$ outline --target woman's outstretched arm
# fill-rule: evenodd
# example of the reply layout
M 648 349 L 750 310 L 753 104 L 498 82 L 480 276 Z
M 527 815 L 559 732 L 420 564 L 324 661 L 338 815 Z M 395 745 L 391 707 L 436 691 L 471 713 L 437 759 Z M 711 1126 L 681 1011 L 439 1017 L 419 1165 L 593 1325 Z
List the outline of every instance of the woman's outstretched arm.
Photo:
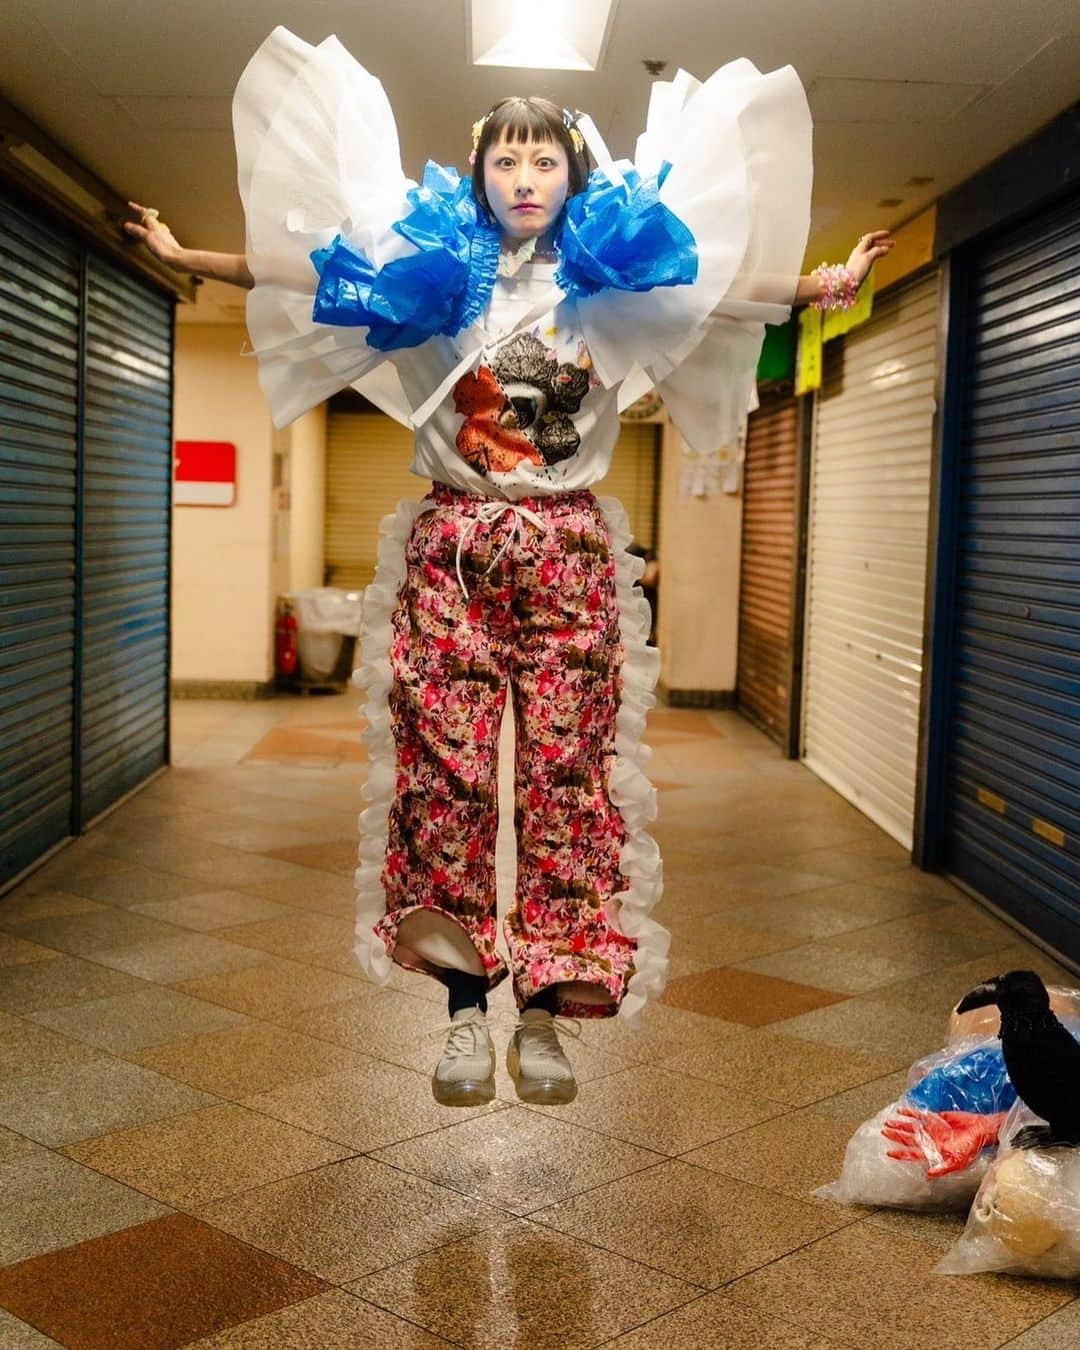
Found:
M 858 286 L 862 284 L 876 259 L 888 253 L 895 243 L 888 230 L 876 230 L 862 236 L 846 262 L 846 267 L 853 275 Z M 820 299 L 824 293 L 822 282 L 818 276 L 812 274 L 799 277 L 793 304 L 798 305 L 808 303 Z
M 129 202 L 129 207 L 140 218 L 136 221 L 124 221 L 124 229 L 128 234 L 142 241 L 154 256 L 167 265 L 177 270 L 222 281 L 249 289 L 255 284 L 244 255 L 213 252 L 185 248 L 180 245 L 167 225 L 156 217 L 146 214 L 146 208 L 135 202 Z

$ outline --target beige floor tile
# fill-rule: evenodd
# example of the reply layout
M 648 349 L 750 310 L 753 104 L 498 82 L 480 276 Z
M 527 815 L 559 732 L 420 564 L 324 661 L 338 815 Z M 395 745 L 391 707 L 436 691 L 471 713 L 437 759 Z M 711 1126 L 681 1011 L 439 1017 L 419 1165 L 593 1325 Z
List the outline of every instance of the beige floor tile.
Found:
M 328 1280 L 339 1284 L 471 1236 L 482 1229 L 505 1222 L 505 1214 L 464 1196 L 365 1157 L 357 1157 L 261 1186 L 228 1200 L 198 1207 L 195 1213 L 205 1221 Z
M 93 959 L 103 965 L 124 971 L 147 981 L 164 984 L 175 983 L 259 965 L 267 959 L 262 952 L 208 935 L 174 930 L 175 935 L 93 952 Z
M 0 1226 L 0 1266 L 52 1251 L 167 1214 L 171 1211 L 158 1201 L 53 1151 L 43 1150 L 0 1167 L 0 1193 L 4 1198 L 4 1221 Z
M 380 1150 L 375 1156 L 389 1164 L 518 1215 L 522 1215 L 617 1177 L 652 1166 L 661 1161 L 660 1155 L 575 1126 L 562 1118 L 518 1108 L 474 1118 Z
M 529 1107 L 544 1115 L 558 1114 L 558 1118 L 672 1157 L 785 1111 L 783 1104 L 763 1097 L 650 1065 L 636 1066 L 593 1082 L 567 1107 Z
M 967 1213 L 936 1213 L 881 1209 L 865 1214 L 865 1221 L 871 1226 L 898 1237 L 917 1240 L 931 1244 L 942 1254 L 958 1239 L 965 1229 Z
M 827 1115 L 844 1121 L 851 1131 L 876 1114 L 887 1105 L 897 1100 L 906 1087 L 908 1070 L 904 1068 L 846 1090 L 815 1101 L 813 1105 L 814 1114 Z
M 56 959 L 57 953 L 49 948 L 4 932 L 0 932 L 0 968 L 26 964 L 38 961 Z
M 1075 1350 L 1076 1345 L 1080 1343 L 1080 1298 L 1075 1298 L 1073 1302 L 1054 1312 L 1009 1343 L 1009 1350 Z
M 7 1350 L 44 1350 L 48 1347 L 57 1346 L 59 1343 L 41 1333 L 31 1326 L 10 1314 L 0 1308 L 0 1344 Z
M 107 968 L 92 961 L 64 955 L 54 960 L 30 963 L 5 970 L 0 986 L 0 1010 L 20 1017 L 30 1017 L 41 1011 L 118 995 L 138 993 L 148 988 L 146 982 Z
M 329 1347 L 362 1347 L 366 1350 L 444 1350 L 448 1342 L 343 1290 L 333 1290 L 231 1328 L 218 1334 L 190 1342 L 190 1350 L 300 1350 L 325 1350 Z
M 218 1099 L 130 1063 L 111 1058 L 100 1058 L 86 1063 L 52 1068 L 38 1073 L 0 1082 L 0 1121 L 24 1135 L 54 1147 L 216 1103 Z
M 0 1013 L 0 1082 L 6 1079 L 40 1071 L 53 1066 L 86 1062 L 101 1057 L 101 1052 L 81 1042 L 45 1029 L 27 1020 Z
M 367 1058 L 346 1049 L 266 1023 L 254 1022 L 231 1029 L 126 1053 L 127 1059 L 224 1099 L 237 1101 L 287 1084 L 357 1068 L 369 1062 Z
M 26 922 L 93 912 L 105 909 L 104 905 L 69 891 L 55 890 L 27 891 L 25 887 L 21 887 L 0 899 L 0 927 L 12 931 L 18 936 L 17 927 Z
M 0 1164 L 12 1162 L 44 1151 L 40 1145 L 22 1135 L 0 1126 Z
M 626 1334 L 603 1344 L 602 1350 L 690 1350 L 747 1350 L 766 1347 L 770 1350 L 831 1350 L 841 1344 L 801 1329 L 789 1321 L 748 1312 L 734 1306 L 723 1291 L 705 1295 Z
M 235 1195 L 274 1180 L 315 1169 L 349 1155 L 353 1151 L 234 1104 L 222 1104 L 68 1146 L 62 1151 L 69 1157 L 179 1208 L 192 1209 L 226 1196 Z
M 901 1004 L 880 1001 L 876 991 L 874 997 L 860 996 L 773 1024 L 772 1031 L 806 1040 L 864 1052 L 885 1062 L 882 1072 L 908 1064 L 940 1047 L 944 1039 L 947 1009 L 929 1006 L 921 998 Z
M 247 1019 L 241 1014 L 174 990 L 141 984 L 140 991 L 27 1014 L 29 1020 L 73 1038 L 117 1054 L 243 1024 Z
M 969 931 L 957 931 L 938 922 L 939 910 L 927 914 L 911 916 L 861 928 L 832 937 L 828 944 L 835 950 L 910 961 L 920 961 L 925 972 L 970 960 L 999 948 L 1002 944 L 1002 936 L 996 931 L 978 931 L 973 924 Z
M 89 879 L 122 872 L 128 867 L 127 862 L 107 855 L 101 845 L 103 841 L 92 834 L 68 845 L 19 885 L 18 891 L 23 894 L 37 893 L 56 890 L 72 890 L 67 881 L 77 881 L 81 884 Z
M 674 1159 L 534 1213 L 532 1219 L 706 1288 L 714 1288 L 773 1260 L 851 1221 L 843 1211 L 793 1199 Z
M 839 1174 L 847 1144 L 852 1132 L 846 1122 L 804 1108 L 767 1121 L 682 1155 L 680 1160 L 759 1186 L 810 1202 L 813 1189 L 834 1180 Z M 865 1211 L 851 1210 L 852 1216 Z
M 716 1044 L 726 1039 L 745 1034 L 746 1028 L 720 1019 L 654 1001 L 644 1009 L 640 1028 L 630 1028 L 622 1017 L 583 1020 L 580 1040 L 585 1044 L 604 1052 L 609 1051 L 632 1063 L 664 1061 L 673 1056 Z
M 1060 1285 L 987 1276 L 977 1279 L 939 1278 L 930 1273 L 940 1254 L 933 1245 L 888 1234 L 864 1221 L 828 1236 L 744 1279 L 729 1292 L 736 1305 L 748 1311 L 789 1318 L 807 1329 L 854 1345 L 879 1347 L 886 1350 L 925 1346 L 940 1350 L 986 1350 L 997 1347 L 1073 1298 L 1073 1291 Z
M 445 1006 L 440 1007 L 425 1000 L 375 987 L 368 983 L 358 983 L 358 990 L 351 998 L 321 1007 L 297 1011 L 275 1018 L 278 1022 L 300 1033 L 343 1046 L 372 1057 L 397 1062 L 394 1057 L 402 1047 L 415 1045 L 419 1042 L 431 1047 L 433 1064 L 441 1048 L 437 1032 L 447 1021 Z
M 566 1236 L 519 1220 L 361 1279 L 349 1287 L 358 1294 L 426 1326 L 455 1343 L 498 1350 L 509 1345 L 542 1350 L 585 1350 L 648 1315 L 657 1314 L 692 1298 L 697 1291 L 691 1285 Z
M 241 924 L 221 930 L 219 936 L 235 943 L 276 955 L 302 961 L 328 947 L 337 947 L 343 955 L 350 957 L 354 936 L 354 922 L 350 919 L 339 918 L 319 913 L 295 912 L 258 922 Z
M 731 918 L 729 912 L 723 911 L 715 914 L 698 916 L 691 919 L 676 917 L 668 921 L 672 934 L 671 952 L 676 955 L 687 955 L 715 967 L 726 966 L 788 947 L 797 939 L 780 931 L 765 931 Z
M 670 1060 L 671 1070 L 712 1080 L 731 1094 L 753 1094 L 791 1107 L 808 1105 L 859 1083 L 880 1077 L 894 1066 L 890 1060 L 847 1048 L 821 1044 L 777 1032 L 789 1023 L 779 1023 L 770 1028 L 753 1028 L 743 1037 Z
M 68 885 L 79 893 L 102 903 L 123 908 L 133 908 L 138 905 L 181 898 L 199 888 L 189 877 L 129 864 L 123 870 L 92 877 L 77 876 L 70 879 Z M 129 835 L 132 826 L 125 826 L 123 831 Z M 155 831 L 165 827 L 155 825 Z
M 212 932 L 237 925 L 287 916 L 291 911 L 288 906 L 237 891 L 199 891 L 179 899 L 143 903 L 130 906 L 135 911 L 180 927 L 201 932 Z
M 360 980 L 300 963 L 268 956 L 260 964 L 236 971 L 181 982 L 175 987 L 198 998 L 264 1019 L 285 1022 L 306 1010 L 316 1009 L 358 996 L 365 989 Z
M 922 968 L 922 958 L 916 954 L 906 957 L 872 955 L 862 952 L 839 951 L 827 941 L 820 941 L 786 949 L 782 951 L 738 963 L 738 969 L 802 983 L 851 995 L 876 990 L 910 976 Z
M 257 897 L 286 904 L 294 908 L 314 911 L 348 918 L 352 918 L 355 908 L 355 886 L 352 879 L 313 869 L 301 869 L 305 874 L 300 882 L 291 876 L 281 880 L 263 879 L 253 883 L 244 883 L 237 888 Z
M 283 1086 L 243 1099 L 244 1106 L 324 1137 L 350 1146 L 353 1152 L 367 1152 L 416 1136 L 442 1130 L 451 1122 L 479 1114 L 499 1113 L 507 1109 L 500 1100 L 469 1110 L 457 1108 L 452 1111 L 434 1101 L 428 1075 L 379 1060 L 363 1059 L 346 1070 Z

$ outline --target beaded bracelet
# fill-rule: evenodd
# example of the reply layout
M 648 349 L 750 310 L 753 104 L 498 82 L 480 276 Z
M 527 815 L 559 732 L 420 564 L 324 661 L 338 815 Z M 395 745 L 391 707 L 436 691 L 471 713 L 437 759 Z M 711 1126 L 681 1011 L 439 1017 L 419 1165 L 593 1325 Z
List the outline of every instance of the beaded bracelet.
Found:
M 859 287 L 853 275 L 844 264 L 829 264 L 822 262 L 810 275 L 819 278 L 825 293 L 818 299 L 811 302 L 812 307 L 821 310 L 847 310 L 853 307 L 856 302 Z

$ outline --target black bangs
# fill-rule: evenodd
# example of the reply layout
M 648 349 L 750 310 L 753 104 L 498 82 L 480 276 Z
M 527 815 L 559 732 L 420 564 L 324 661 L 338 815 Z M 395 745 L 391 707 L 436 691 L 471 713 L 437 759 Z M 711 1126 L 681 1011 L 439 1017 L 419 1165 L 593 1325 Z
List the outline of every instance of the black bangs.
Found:
M 583 148 L 580 153 L 575 149 L 561 108 L 547 98 L 515 96 L 502 99 L 493 106 L 483 122 L 472 171 L 474 195 L 482 204 L 486 204 L 483 171 L 484 156 L 490 145 L 504 138 L 511 143 L 554 142 L 561 146 L 568 158 L 568 197 L 581 192 L 587 183 L 590 167 L 588 152 Z

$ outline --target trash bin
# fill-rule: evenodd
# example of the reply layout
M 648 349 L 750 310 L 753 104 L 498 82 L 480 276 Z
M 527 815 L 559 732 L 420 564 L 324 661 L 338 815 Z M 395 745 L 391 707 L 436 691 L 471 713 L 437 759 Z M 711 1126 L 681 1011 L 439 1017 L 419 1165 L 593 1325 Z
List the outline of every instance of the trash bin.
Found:
M 322 587 L 294 593 L 290 596 L 297 619 L 297 644 L 300 679 L 315 683 L 346 682 L 351 672 L 339 670 L 346 646 L 351 653 L 360 630 L 362 611 L 361 594 L 330 587 Z

